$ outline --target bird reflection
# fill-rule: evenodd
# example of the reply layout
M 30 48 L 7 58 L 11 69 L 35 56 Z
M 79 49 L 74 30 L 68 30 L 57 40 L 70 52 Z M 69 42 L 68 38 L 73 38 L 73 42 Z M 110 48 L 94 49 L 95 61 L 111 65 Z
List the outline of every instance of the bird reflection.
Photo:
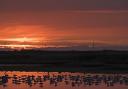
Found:
M 11 82 L 11 83 L 15 85 L 19 85 L 24 84 L 29 86 L 30 87 L 37 85 L 40 87 L 44 87 L 45 82 L 46 83 L 49 83 L 50 86 L 54 86 L 56 87 L 60 85 L 60 84 L 64 84 L 65 86 L 69 85 L 73 87 L 79 87 L 83 85 L 87 87 L 88 86 L 98 86 L 102 84 L 106 85 L 107 87 L 111 87 L 117 84 L 122 85 L 128 86 L 128 77 L 125 73 L 125 75 L 117 74 L 110 74 L 112 75 L 105 74 L 101 74 L 97 75 L 93 74 L 88 75 L 86 74 L 80 75 L 82 74 L 75 74 L 75 75 L 72 73 L 65 74 L 61 73 L 53 74 L 47 73 L 47 75 L 37 76 L 39 75 L 16 75 L 10 76 L 7 74 L 0 76 L 0 86 L 7 87 L 7 86 L 10 80 Z

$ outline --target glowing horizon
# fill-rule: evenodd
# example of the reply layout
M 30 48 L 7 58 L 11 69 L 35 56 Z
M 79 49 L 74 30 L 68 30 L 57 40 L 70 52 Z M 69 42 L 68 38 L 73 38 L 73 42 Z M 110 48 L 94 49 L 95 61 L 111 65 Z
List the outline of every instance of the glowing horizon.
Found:
M 5 16 L 1 16 L 4 18 L 7 18 L 4 23 L 2 24 L 4 25 L 0 25 L 0 39 L 4 39 L 10 41 L 16 41 L 20 40 L 19 42 L 30 41 L 36 42 L 41 41 L 52 42 L 56 42 L 57 45 L 60 42 L 68 43 L 66 42 L 79 43 L 81 40 L 81 43 L 84 43 L 84 41 L 89 40 L 89 41 L 93 40 L 97 42 L 102 42 L 108 44 L 123 45 L 128 44 L 127 37 L 128 32 L 127 29 L 127 20 L 128 11 L 116 11 L 116 13 L 113 11 L 109 11 L 105 12 L 105 11 L 98 12 L 94 11 L 90 12 L 82 11 L 68 11 L 60 12 L 56 11 L 55 13 L 50 12 L 46 12 L 45 14 L 40 12 L 36 13 L 28 12 L 24 13 L 20 12 L 19 13 L 15 12 L 15 14 L 11 13 L 5 13 Z M 8 14 L 11 15 L 12 18 L 8 18 L 9 17 Z M 24 15 L 24 17 L 21 16 Z M 50 16 L 53 15 L 53 17 Z

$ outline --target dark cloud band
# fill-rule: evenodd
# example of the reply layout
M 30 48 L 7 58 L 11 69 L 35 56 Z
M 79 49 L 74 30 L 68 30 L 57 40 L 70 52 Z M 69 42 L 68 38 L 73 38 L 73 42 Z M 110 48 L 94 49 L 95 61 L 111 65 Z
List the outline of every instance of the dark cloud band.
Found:
M 19 10 L 17 11 L 21 10 L 25 11 L 27 10 L 32 11 L 37 10 L 41 11 L 44 10 L 48 11 L 46 10 L 128 10 L 128 0 L 0 0 L 0 10 L 5 11 L 12 11 Z

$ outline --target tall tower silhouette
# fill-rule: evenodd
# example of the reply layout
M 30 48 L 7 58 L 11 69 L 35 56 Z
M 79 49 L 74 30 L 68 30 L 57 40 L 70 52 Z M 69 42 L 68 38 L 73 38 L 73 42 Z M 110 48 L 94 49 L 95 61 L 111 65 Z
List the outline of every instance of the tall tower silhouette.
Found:
M 94 40 L 91 40 L 89 46 L 92 50 L 93 49 L 95 48 L 95 44 Z

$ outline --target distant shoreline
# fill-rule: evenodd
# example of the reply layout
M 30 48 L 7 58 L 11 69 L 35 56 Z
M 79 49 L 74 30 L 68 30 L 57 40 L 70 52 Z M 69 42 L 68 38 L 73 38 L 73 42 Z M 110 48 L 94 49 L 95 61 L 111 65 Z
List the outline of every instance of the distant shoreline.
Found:
M 34 72 L 80 72 L 95 73 L 113 73 L 111 74 L 117 73 L 115 74 L 120 73 L 125 74 L 123 73 L 128 73 L 128 68 L 126 67 L 118 68 L 120 67 L 106 67 L 108 66 L 104 67 L 106 66 L 96 67 L 79 67 L 81 66 L 77 67 L 78 66 L 74 67 L 76 66 L 69 67 L 65 66 L 54 66 L 40 65 L 24 65 L 26 66 L 21 65 L 17 65 L 13 64 L 14 65 L 6 66 L 1 66 L 0 64 L 0 71 L 19 71 Z

